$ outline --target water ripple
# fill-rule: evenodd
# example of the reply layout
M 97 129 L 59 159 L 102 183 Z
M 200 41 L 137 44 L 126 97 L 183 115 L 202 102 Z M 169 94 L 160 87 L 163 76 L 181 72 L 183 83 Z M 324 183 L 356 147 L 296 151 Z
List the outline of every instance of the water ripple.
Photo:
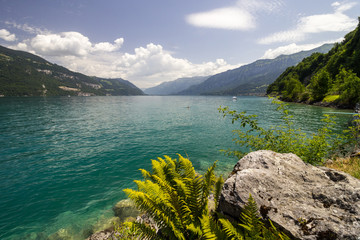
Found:
M 176 157 L 176 153 L 189 156 L 198 171 L 204 171 L 214 160 L 220 160 L 218 170 L 229 171 L 237 160 L 225 157 L 219 150 L 233 147 L 231 130 L 236 127 L 230 124 L 229 119 L 223 119 L 216 108 L 228 105 L 233 109 L 259 115 L 261 124 L 270 125 L 277 124 L 278 114 L 269 107 L 269 100 L 265 98 L 243 97 L 234 102 L 228 97 L 155 97 L 141 96 L 135 97 L 13 98 L 0 98 L 0 239 L 45 239 L 49 236 L 71 236 L 75 239 L 82 239 L 93 230 L 93 226 L 101 223 L 112 217 L 111 206 L 125 196 L 122 189 L 134 186 L 133 180 L 141 178 L 138 168 L 150 169 L 150 160 L 165 154 Z M 322 114 L 332 110 L 293 104 L 292 109 L 298 126 L 310 132 L 319 126 Z M 346 122 L 350 115 L 338 114 L 341 121 Z

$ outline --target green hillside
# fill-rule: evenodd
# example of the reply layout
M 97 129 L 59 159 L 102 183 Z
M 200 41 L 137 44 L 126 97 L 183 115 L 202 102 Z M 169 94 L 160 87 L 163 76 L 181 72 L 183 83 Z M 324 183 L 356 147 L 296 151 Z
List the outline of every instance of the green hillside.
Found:
M 276 81 L 268 87 L 267 94 L 281 96 L 282 99 L 288 101 L 312 103 L 316 103 L 320 102 L 326 105 L 330 105 L 347 108 L 353 108 L 360 99 L 360 17 L 359 24 L 355 30 L 347 34 L 343 42 L 336 44 L 327 54 L 315 53 L 294 67 L 290 67 L 276 79 Z
M 26 52 L 13 50 L 0 46 L 0 96 L 68 96 L 66 95 L 79 96 L 106 95 L 142 95 L 143 93 L 139 88 L 127 81 L 122 79 L 106 79 L 94 77 L 90 77 L 79 73 L 73 72 L 65 68 L 47 61 L 40 57 Z

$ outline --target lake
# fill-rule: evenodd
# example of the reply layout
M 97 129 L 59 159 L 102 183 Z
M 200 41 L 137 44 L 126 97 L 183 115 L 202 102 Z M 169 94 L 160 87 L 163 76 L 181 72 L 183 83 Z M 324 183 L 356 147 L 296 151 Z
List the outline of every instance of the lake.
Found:
M 221 154 L 220 149 L 236 148 L 232 142 L 232 132 L 237 126 L 231 124 L 230 119 L 224 119 L 217 109 L 220 105 L 258 115 L 261 126 L 277 125 L 279 113 L 275 112 L 270 99 L 259 97 L 238 97 L 238 101 L 233 101 L 231 97 L 194 96 L 120 96 L 116 97 L 58 97 L 0 98 L 0 239 L 69 239 L 84 239 L 95 229 L 99 229 L 113 216 L 112 207 L 118 201 L 125 198 L 122 188 L 134 187 L 133 180 L 142 178 L 138 168 L 150 169 L 151 160 L 164 155 L 175 157 L 178 153 L 191 159 L 197 171 L 204 172 L 215 160 L 219 160 L 217 172 L 227 174 L 238 160 Z M 350 111 L 294 104 L 290 104 L 290 111 L 294 116 L 295 125 L 310 133 L 315 131 L 321 124 L 322 115 L 333 113 L 337 118 L 339 129 L 344 129 L 351 116 Z

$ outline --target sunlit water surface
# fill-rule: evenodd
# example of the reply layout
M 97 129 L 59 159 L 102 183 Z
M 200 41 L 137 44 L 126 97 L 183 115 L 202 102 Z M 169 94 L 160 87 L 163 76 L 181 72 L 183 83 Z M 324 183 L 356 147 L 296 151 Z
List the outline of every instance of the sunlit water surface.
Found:
M 236 162 L 234 158 L 228 157 L 221 153 L 221 149 L 235 148 L 232 142 L 232 132 L 237 126 L 231 124 L 230 119 L 224 119 L 217 110 L 219 106 L 228 106 L 232 109 L 258 115 L 261 126 L 277 125 L 279 115 L 271 104 L 269 99 L 257 97 L 238 97 L 238 101 L 233 101 L 231 97 L 135 96 L 133 97 L 90 97 L 16 98 L 0 98 L 0 239 L 84 239 L 92 232 L 100 228 L 113 217 L 112 205 L 126 197 L 121 189 L 134 187 L 133 180 L 142 178 L 138 168 L 150 169 L 150 160 L 165 155 L 173 157 L 178 153 L 191 159 L 197 171 L 202 172 L 215 160 L 219 160 L 217 172 L 227 174 Z M 291 103 L 290 108 L 297 126 L 309 132 L 315 131 L 321 124 L 320 120 L 323 114 L 334 113 L 339 123 L 338 128 L 344 128 L 351 116 L 350 112 Z

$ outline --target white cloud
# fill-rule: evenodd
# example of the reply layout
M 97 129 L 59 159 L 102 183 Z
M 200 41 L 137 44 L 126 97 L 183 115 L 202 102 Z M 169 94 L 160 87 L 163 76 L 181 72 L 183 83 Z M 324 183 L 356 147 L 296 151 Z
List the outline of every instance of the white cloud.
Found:
M 123 38 L 119 38 L 114 41 L 114 44 L 112 44 L 108 42 L 101 42 L 94 45 L 93 50 L 93 51 L 97 51 L 112 52 L 117 50 L 120 49 L 124 42 L 124 40 Z
M 7 25 L 23 31 L 32 34 L 48 34 L 51 32 L 47 30 L 31 26 L 27 24 L 18 24 L 15 22 L 9 21 L 5 21 L 6 26 Z
M 258 40 L 258 43 L 263 44 L 269 44 L 279 42 L 298 42 L 304 40 L 306 35 L 305 34 L 305 33 L 298 30 L 290 30 L 288 31 L 284 31 L 272 34 L 269 36 Z
M 10 46 L 10 48 L 17 49 L 15 50 L 27 51 L 32 53 L 35 54 L 35 52 L 31 50 L 25 42 L 22 42 L 18 43 L 18 44 L 14 46 Z
M 341 12 L 341 13 L 348 10 L 352 8 L 356 5 L 358 4 L 355 2 L 345 2 L 343 3 L 335 2 L 330 6 L 334 7 L 335 11 L 337 12 Z
M 30 44 L 32 49 L 39 54 L 46 56 L 86 56 L 91 49 L 91 43 L 88 38 L 77 32 L 63 32 L 65 33 L 44 35 L 42 34 L 38 35 L 31 40 Z
M 99 55 L 92 57 L 92 58 L 72 60 L 73 63 L 77 62 L 71 66 L 73 70 L 84 72 L 90 75 L 94 75 L 113 78 L 120 77 L 131 81 L 138 86 L 144 88 L 150 87 L 160 82 L 173 80 L 182 77 L 209 75 L 215 74 L 233 68 L 240 66 L 227 64 L 224 59 L 218 59 L 213 62 L 208 62 L 197 64 L 192 63 L 186 59 L 176 58 L 171 55 L 168 51 L 164 50 L 161 45 L 151 43 L 146 45 L 146 47 L 139 47 L 134 49 L 134 53 L 124 53 L 114 52 L 112 55 L 104 54 L 99 59 Z
M 295 53 L 302 51 L 306 51 L 309 50 L 322 46 L 323 44 L 330 43 L 340 42 L 344 39 L 342 37 L 341 39 L 326 41 L 313 44 L 305 44 L 299 45 L 295 43 L 294 43 L 284 46 L 279 47 L 275 49 L 268 49 L 265 53 L 261 58 L 262 59 L 273 59 L 281 55 L 287 55 Z
M 4 29 L 0 29 L 0 38 L 6 41 L 15 41 L 16 39 L 16 38 L 15 34 L 11 34 L 8 30 Z
M 237 7 L 229 7 L 227 8 L 221 8 L 212 10 L 207 12 L 192 14 L 186 17 L 187 22 L 195 26 L 200 27 L 215 28 L 235 30 L 247 30 L 255 28 L 255 20 L 253 16 L 247 11 Z
M 356 20 L 350 18 L 341 12 L 336 12 L 332 14 L 315 15 L 306 17 L 301 19 L 298 25 L 298 30 L 304 33 L 310 33 L 329 32 L 333 32 L 348 31 L 353 29 L 357 24 Z
M 357 4 L 353 2 L 347 3 L 343 3 L 335 2 L 331 5 L 334 9 L 334 13 L 328 14 L 322 14 L 309 16 L 300 18 L 296 27 L 293 29 L 272 34 L 264 38 L 258 40 L 258 43 L 263 44 L 269 44 L 279 42 L 297 42 L 305 40 L 309 34 L 313 33 L 330 32 L 334 32 L 349 31 L 357 26 L 357 19 L 352 19 L 347 16 L 343 12 L 350 9 Z
M 56 34 L 37 34 L 34 38 L 26 40 L 14 47 L 21 50 L 30 51 L 36 52 L 36 53 L 45 57 L 48 56 L 59 57 L 70 56 L 85 57 L 91 54 L 95 54 L 101 52 L 113 52 L 119 50 L 122 46 L 124 42 L 124 38 L 119 38 L 114 41 L 114 43 L 104 42 L 96 43 L 94 44 L 90 42 L 89 38 L 77 32 L 63 32 Z
M 222 59 L 217 59 L 213 62 L 193 63 L 186 59 L 178 58 L 174 57 L 169 51 L 164 50 L 161 45 L 150 43 L 143 47 L 135 48 L 133 53 L 126 53 L 118 51 L 122 46 L 124 42 L 124 38 L 118 38 L 112 43 L 108 42 L 92 43 L 89 38 L 77 32 L 65 32 L 54 34 L 39 34 L 32 38 L 19 43 L 11 48 L 30 52 L 34 54 L 42 56 L 48 60 L 68 68 L 74 71 L 83 73 L 92 76 L 111 78 L 121 78 L 129 80 L 139 87 L 145 88 L 153 86 L 158 83 L 164 81 L 170 81 L 182 77 L 201 76 L 214 74 L 238 67 L 241 65 L 231 65 Z
M 209 11 L 190 14 L 191 15 L 186 16 L 186 20 L 188 23 L 197 27 L 216 28 L 220 29 L 237 30 L 248 30 L 256 28 L 256 19 L 254 13 L 258 11 L 262 11 L 271 12 L 277 9 L 282 5 L 282 1 L 277 1 L 247 0 L 239 0 L 235 6 L 214 9 Z

